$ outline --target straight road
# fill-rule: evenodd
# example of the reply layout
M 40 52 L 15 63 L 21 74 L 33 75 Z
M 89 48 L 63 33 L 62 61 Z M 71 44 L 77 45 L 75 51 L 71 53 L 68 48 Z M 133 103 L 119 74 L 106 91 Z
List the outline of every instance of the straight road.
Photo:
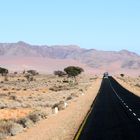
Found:
M 122 87 L 120 84 L 111 77 L 107 77 L 109 78 L 103 78 L 101 86 L 98 94 L 88 114 L 76 135 L 74 140 L 140 140 L 140 98 L 135 95 Z

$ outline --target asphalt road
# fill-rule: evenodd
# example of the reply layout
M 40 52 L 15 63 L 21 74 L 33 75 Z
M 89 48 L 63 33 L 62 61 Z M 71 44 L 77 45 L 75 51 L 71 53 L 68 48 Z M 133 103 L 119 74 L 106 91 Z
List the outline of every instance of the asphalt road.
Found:
M 140 140 L 140 98 L 135 95 L 127 90 L 125 89 L 111 77 L 107 78 L 103 78 L 102 83 L 99 91 L 91 109 L 88 114 L 76 135 L 74 140 Z

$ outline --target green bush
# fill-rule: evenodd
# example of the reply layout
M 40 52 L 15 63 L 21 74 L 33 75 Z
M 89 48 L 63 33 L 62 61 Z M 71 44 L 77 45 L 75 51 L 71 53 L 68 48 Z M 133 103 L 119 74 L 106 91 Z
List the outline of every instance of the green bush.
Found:
M 69 66 L 64 69 L 64 70 L 67 74 L 69 77 L 75 77 L 82 73 L 83 72 L 85 71 L 82 69 L 82 68 L 74 66 Z
M 8 74 L 8 70 L 5 68 L 0 67 L 0 73 L 3 77 L 4 76 Z

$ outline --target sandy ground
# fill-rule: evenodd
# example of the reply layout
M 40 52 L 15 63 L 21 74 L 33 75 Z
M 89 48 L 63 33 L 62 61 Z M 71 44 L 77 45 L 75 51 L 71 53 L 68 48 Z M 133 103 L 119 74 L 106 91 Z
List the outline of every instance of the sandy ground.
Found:
M 13 119 L 21 118 L 26 116 L 33 110 L 29 109 L 26 109 L 28 108 L 24 109 L 23 108 L 21 109 L 4 109 L 0 110 L 0 119 L 2 120 L 3 119 L 7 120 L 12 118 Z
M 129 83 L 128 80 L 127 81 L 125 77 L 124 80 L 122 80 L 119 78 L 115 77 L 115 78 L 123 87 L 127 89 L 131 92 L 138 96 L 140 96 L 140 88 L 136 86 L 135 85 L 134 81 L 130 78 L 129 79 Z M 128 79 L 128 78 L 127 77 L 127 79 Z
M 10 137 L 6 140 L 72 140 L 78 129 L 80 125 L 87 113 L 90 108 L 91 105 L 98 92 L 101 83 L 101 79 L 97 79 L 93 82 L 92 86 L 89 87 L 85 94 L 80 96 L 80 97 L 74 99 L 69 105 L 66 109 L 61 111 L 56 114 L 50 116 L 45 120 L 43 120 L 38 123 L 33 127 L 15 136 L 11 137 Z

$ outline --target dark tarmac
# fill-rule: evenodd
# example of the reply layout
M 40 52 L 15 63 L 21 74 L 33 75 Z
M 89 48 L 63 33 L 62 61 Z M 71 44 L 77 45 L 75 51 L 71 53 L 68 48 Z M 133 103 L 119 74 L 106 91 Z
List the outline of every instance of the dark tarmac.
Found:
M 107 77 L 109 78 L 103 78 L 103 80 L 98 94 L 92 105 L 91 109 L 88 114 L 76 135 L 74 140 L 140 140 L 140 98 L 132 93 L 125 89 L 111 77 Z

